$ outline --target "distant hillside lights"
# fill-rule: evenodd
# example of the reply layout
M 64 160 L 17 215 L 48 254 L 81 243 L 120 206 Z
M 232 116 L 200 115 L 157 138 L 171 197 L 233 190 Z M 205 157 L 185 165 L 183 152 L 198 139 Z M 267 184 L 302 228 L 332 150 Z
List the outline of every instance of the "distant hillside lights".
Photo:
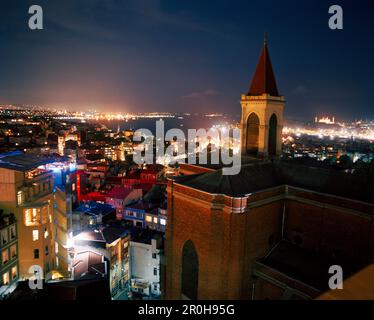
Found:
M 153 164 L 156 158 L 156 163 L 164 165 L 189 162 L 187 164 L 210 164 L 228 166 L 223 168 L 223 175 L 235 175 L 239 173 L 241 164 L 240 139 L 240 129 L 235 128 L 231 129 L 223 127 L 219 128 L 215 127 L 208 130 L 208 132 L 204 129 L 188 129 L 188 138 L 187 142 L 184 132 L 179 129 L 170 129 L 165 134 L 163 121 L 156 121 L 156 137 L 154 137 L 151 131 L 147 129 L 139 129 L 134 133 L 133 142 L 141 142 L 134 149 L 133 159 L 136 164 Z M 165 151 L 165 142 L 170 144 Z M 156 147 L 156 155 L 154 155 L 154 144 Z M 208 152 L 210 157 L 210 161 L 208 161 Z M 186 144 L 188 150 L 186 151 Z

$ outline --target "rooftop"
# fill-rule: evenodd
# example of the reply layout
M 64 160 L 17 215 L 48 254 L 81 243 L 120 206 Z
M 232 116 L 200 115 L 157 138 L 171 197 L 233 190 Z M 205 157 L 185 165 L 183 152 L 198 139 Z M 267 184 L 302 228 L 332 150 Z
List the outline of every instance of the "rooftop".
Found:
M 258 162 L 242 165 L 239 175 L 222 175 L 222 170 L 200 174 L 172 178 L 179 184 L 203 191 L 213 194 L 221 194 L 233 197 L 242 197 L 255 192 L 279 186 L 286 185 L 307 189 L 313 191 L 347 198 L 372 203 L 374 198 L 374 182 L 370 177 L 345 173 L 331 168 L 315 167 L 302 164 L 292 163 L 288 161 L 276 161 L 272 162 Z
M 117 239 L 122 238 L 130 234 L 130 232 L 128 228 L 121 226 L 108 226 L 101 230 L 101 231 L 106 243 L 110 244 L 117 240 Z
M 344 281 L 344 286 L 342 290 L 331 290 L 321 295 L 317 300 L 374 300 L 373 282 L 368 279 L 374 279 L 374 263 L 359 272 Z
M 93 215 L 98 215 L 100 214 L 104 216 L 113 212 L 115 209 L 114 207 L 108 204 L 99 203 L 94 201 L 88 201 L 80 204 L 74 211 L 83 212 L 86 214 Z
M 113 188 L 106 196 L 110 198 L 123 199 L 125 199 L 129 194 L 133 192 L 133 189 L 129 188 L 126 188 L 122 186 L 114 186 Z
M 0 168 L 10 169 L 11 170 L 23 172 L 38 168 L 39 166 L 54 162 L 54 159 L 48 158 L 42 156 L 31 154 L 25 154 L 22 152 L 17 151 L 13 152 L 5 153 L 0 154 Z
M 143 210 L 148 212 L 149 211 L 159 206 L 159 204 L 152 203 L 141 201 L 138 202 L 133 204 L 126 205 L 126 209 L 130 209 Z
M 162 240 L 163 238 L 163 233 L 155 230 L 147 229 L 140 229 L 135 227 L 131 229 L 131 241 L 146 244 L 150 244 L 152 243 L 152 239 L 158 240 Z
M 130 229 L 124 226 L 114 225 L 106 226 L 97 230 L 87 230 L 79 233 L 75 238 L 78 241 L 89 241 L 104 242 L 108 244 L 112 243 L 118 239 L 125 237 L 131 233 Z
M 275 246 L 265 258 L 257 260 L 262 264 L 285 275 L 312 287 L 318 290 L 324 291 L 327 287 L 331 276 L 327 271 L 331 265 L 342 265 L 342 261 L 334 261 L 325 257 L 318 253 L 298 246 L 287 241 L 282 240 Z M 349 269 L 344 265 L 345 274 L 348 274 Z

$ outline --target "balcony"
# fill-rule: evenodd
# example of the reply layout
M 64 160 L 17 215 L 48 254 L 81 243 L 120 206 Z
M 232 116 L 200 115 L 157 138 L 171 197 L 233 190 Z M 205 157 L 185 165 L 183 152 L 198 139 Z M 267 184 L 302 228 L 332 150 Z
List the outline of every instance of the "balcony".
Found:
M 46 176 L 52 175 L 52 171 L 47 170 L 38 168 L 36 168 L 36 169 L 25 172 L 25 180 L 28 182 L 34 180 L 38 180 L 44 176 L 48 177 Z
M 0 229 L 2 229 L 16 223 L 16 219 L 14 214 L 13 213 L 5 214 L 4 213 L 2 209 L 0 209 Z

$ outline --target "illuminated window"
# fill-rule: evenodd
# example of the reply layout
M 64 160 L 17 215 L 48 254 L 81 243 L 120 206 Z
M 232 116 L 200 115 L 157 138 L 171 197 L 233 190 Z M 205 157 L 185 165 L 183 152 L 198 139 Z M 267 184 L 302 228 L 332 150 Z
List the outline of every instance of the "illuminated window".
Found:
M 75 183 L 73 183 L 72 186 L 72 191 L 75 191 Z
M 10 249 L 11 257 L 12 259 L 16 257 L 17 255 L 17 247 L 14 243 L 14 245 L 12 245 Z
M 40 209 L 34 208 L 32 209 L 26 209 L 24 215 L 24 222 L 26 226 L 33 226 L 38 225 L 39 221 L 40 213 Z
M 7 272 L 3 274 L 3 285 L 8 285 L 9 283 L 9 272 Z
M 160 219 L 160 224 L 162 225 L 166 225 L 166 220 L 164 219 Z
M 158 222 L 158 218 L 156 217 L 154 217 L 153 220 L 154 223 L 157 223 Z
M 56 266 L 58 269 L 59 265 L 59 257 L 56 257 Z
M 146 222 L 152 222 L 152 217 L 150 216 L 146 216 Z
M 23 203 L 23 193 L 22 191 L 18 191 L 17 194 L 17 203 L 18 205 L 22 205 Z
M 44 238 L 46 239 L 47 238 L 49 234 L 47 228 L 45 228 L 44 233 Z
M 59 246 L 57 242 L 55 242 L 55 253 L 58 254 L 59 250 Z
M 8 261 L 9 260 L 8 249 L 6 249 L 2 251 L 2 264 L 6 264 Z
M 33 229 L 32 234 L 33 241 L 35 241 L 39 240 L 39 231 L 38 230 L 34 230 Z
M 12 280 L 16 279 L 16 278 L 18 274 L 17 270 L 17 266 L 13 266 L 15 267 L 12 267 L 11 271 L 12 275 Z

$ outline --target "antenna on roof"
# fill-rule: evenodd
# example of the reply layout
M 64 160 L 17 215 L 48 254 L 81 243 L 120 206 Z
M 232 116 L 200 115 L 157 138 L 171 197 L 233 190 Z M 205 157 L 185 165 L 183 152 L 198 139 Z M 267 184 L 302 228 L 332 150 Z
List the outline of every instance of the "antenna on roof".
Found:
M 265 30 L 264 35 L 264 44 L 266 47 L 268 40 L 267 42 L 268 34 Z

